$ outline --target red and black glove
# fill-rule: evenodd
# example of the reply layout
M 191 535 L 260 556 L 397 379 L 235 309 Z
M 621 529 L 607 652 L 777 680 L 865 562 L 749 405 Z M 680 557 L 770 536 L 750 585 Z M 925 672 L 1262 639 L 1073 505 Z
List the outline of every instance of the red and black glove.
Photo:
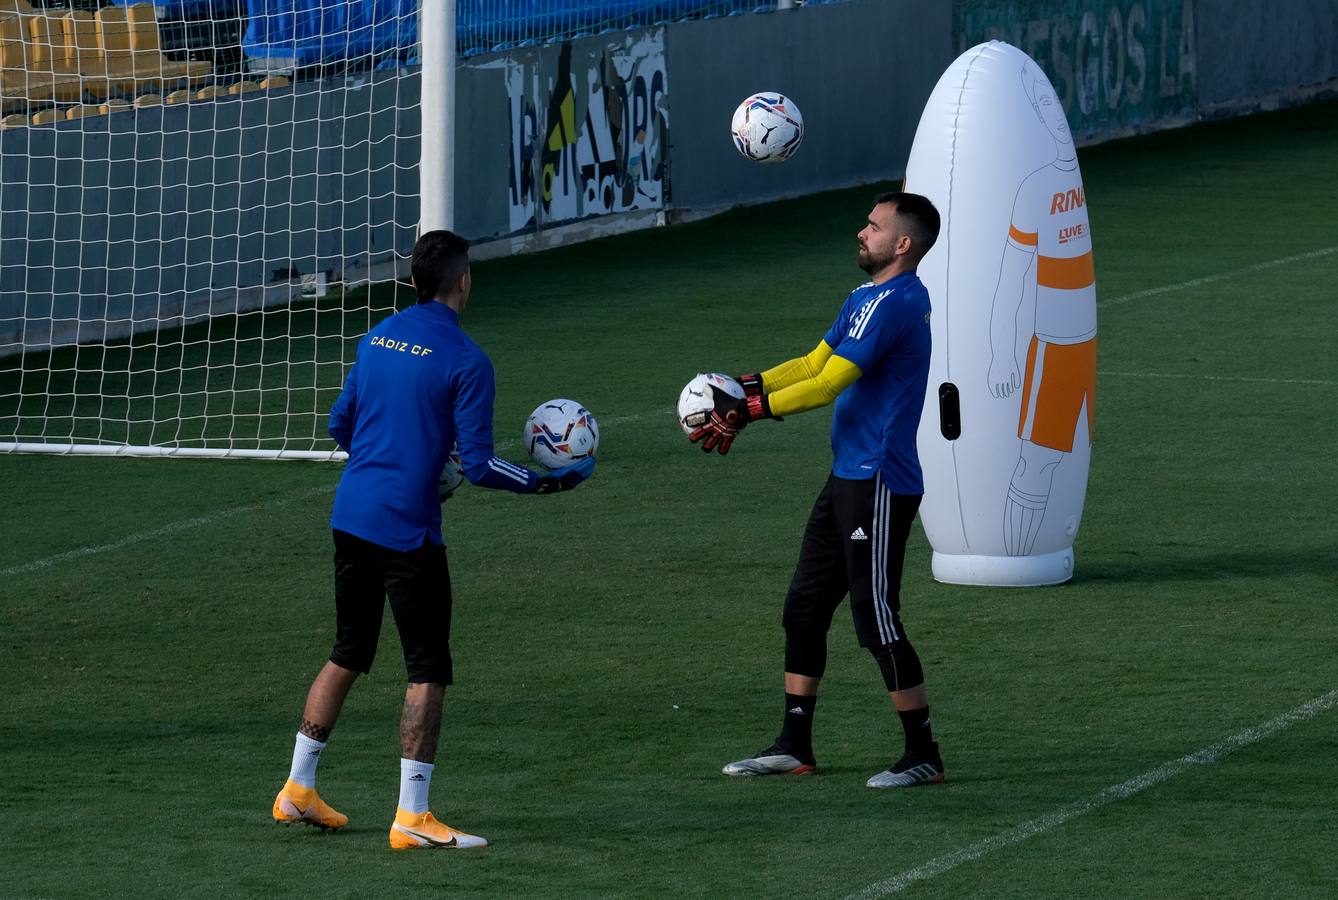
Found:
M 744 390 L 746 397 L 760 396 L 764 394 L 764 388 L 762 374 L 745 374 L 737 376 L 737 380 Z
M 766 395 L 759 394 L 738 398 L 711 386 L 714 407 L 707 421 L 688 436 L 693 443 L 701 442 L 703 451 L 709 453 L 715 449 L 722 455 L 727 454 L 734 440 L 747 424 L 758 419 L 772 417 Z

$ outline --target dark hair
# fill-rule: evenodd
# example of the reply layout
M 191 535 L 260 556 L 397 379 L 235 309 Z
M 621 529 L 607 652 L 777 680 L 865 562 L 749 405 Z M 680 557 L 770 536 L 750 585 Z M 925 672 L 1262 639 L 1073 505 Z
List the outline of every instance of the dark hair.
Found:
M 930 200 L 922 195 L 900 191 L 880 194 L 875 199 L 876 204 L 890 203 L 895 205 L 897 215 L 902 218 L 906 232 L 911 238 L 916 259 L 922 259 L 933 246 L 939 234 L 941 223 L 940 215 Z
M 411 270 L 419 303 L 431 302 L 444 291 L 449 291 L 469 268 L 468 241 L 447 230 L 435 230 L 424 234 L 417 240 L 412 253 Z

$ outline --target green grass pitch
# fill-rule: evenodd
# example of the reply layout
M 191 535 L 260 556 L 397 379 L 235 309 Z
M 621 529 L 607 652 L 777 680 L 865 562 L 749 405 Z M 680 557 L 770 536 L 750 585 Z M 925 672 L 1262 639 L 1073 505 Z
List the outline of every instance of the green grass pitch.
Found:
M 304 693 L 333 640 L 331 549 L 326 520 L 338 467 L 305 463 L 0 457 L 0 535 L 0 897 L 843 897 L 1065 808 L 1338 689 L 1338 417 L 1338 186 L 1338 105 L 1323 105 L 1093 148 L 1082 154 L 1102 298 L 1098 437 L 1073 583 L 1037 590 L 963 589 L 933 583 L 923 532 L 914 530 L 905 569 L 904 617 L 922 655 L 949 780 L 943 787 L 873 793 L 862 783 L 899 754 L 900 731 L 871 660 L 856 647 L 846 612 L 838 614 L 814 738 L 824 774 L 812 779 L 726 780 L 718 767 L 769 742 L 781 715 L 779 610 L 806 512 L 829 466 L 826 412 L 749 429 L 728 458 L 706 458 L 682 438 L 669 411 L 680 387 L 698 369 L 755 370 L 811 348 L 855 282 L 854 241 L 873 189 L 834 193 L 478 267 L 466 327 L 491 354 L 499 375 L 498 438 L 514 460 L 523 416 L 554 393 L 580 399 L 604 422 L 599 475 L 571 496 L 525 499 L 466 487 L 445 508 L 455 584 L 457 684 L 449 693 L 432 805 L 440 817 L 495 842 L 486 852 L 392 854 L 385 843 L 397 793 L 402 663 L 389 621 L 376 669 L 355 688 L 320 767 L 321 794 L 352 818 L 339 835 L 274 826 L 268 808 L 286 773 Z M 1328 709 L 1222 758 L 909 885 L 908 897 L 1331 897 L 1338 893 L 1337 711 Z

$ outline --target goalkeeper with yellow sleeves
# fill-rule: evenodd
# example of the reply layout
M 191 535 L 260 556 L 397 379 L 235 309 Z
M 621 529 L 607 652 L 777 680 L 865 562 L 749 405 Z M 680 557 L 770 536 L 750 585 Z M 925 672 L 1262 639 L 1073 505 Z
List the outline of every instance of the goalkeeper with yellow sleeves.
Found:
M 943 763 L 931 729 L 922 666 L 900 620 L 899 590 L 906 544 L 924 489 L 915 438 L 926 393 L 931 348 L 929 295 L 915 268 L 937 239 L 941 217 L 924 196 L 903 192 L 880 195 L 859 235 L 859 264 L 871 279 L 852 291 L 825 337 L 811 353 L 757 374 L 739 377 L 747 395 L 742 399 L 714 390 L 714 410 L 706 423 L 689 437 L 706 451 L 728 452 L 735 438 L 750 422 L 800 413 L 835 402 L 832 430 L 833 469 L 808 518 L 798 563 L 784 604 L 785 654 L 785 711 L 781 733 L 771 747 L 724 767 L 726 775 L 805 774 L 816 771 L 811 731 L 818 690 L 827 661 L 827 636 L 835 610 L 848 592 L 858 641 L 874 655 L 904 730 L 905 744 L 902 758 L 867 781 L 869 788 L 899 787 L 942 782 Z

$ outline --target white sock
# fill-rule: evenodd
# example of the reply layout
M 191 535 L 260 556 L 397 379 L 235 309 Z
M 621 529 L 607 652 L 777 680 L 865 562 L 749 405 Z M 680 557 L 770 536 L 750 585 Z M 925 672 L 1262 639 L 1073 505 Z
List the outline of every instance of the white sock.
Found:
M 400 796 L 398 805 L 401 810 L 421 815 L 429 810 L 428 796 L 434 764 L 408 759 L 401 759 L 401 775 Z
M 326 743 L 314 740 L 299 732 L 296 736 L 296 741 L 289 778 L 293 782 L 305 787 L 314 787 L 316 782 L 316 771 L 321 753 Z

